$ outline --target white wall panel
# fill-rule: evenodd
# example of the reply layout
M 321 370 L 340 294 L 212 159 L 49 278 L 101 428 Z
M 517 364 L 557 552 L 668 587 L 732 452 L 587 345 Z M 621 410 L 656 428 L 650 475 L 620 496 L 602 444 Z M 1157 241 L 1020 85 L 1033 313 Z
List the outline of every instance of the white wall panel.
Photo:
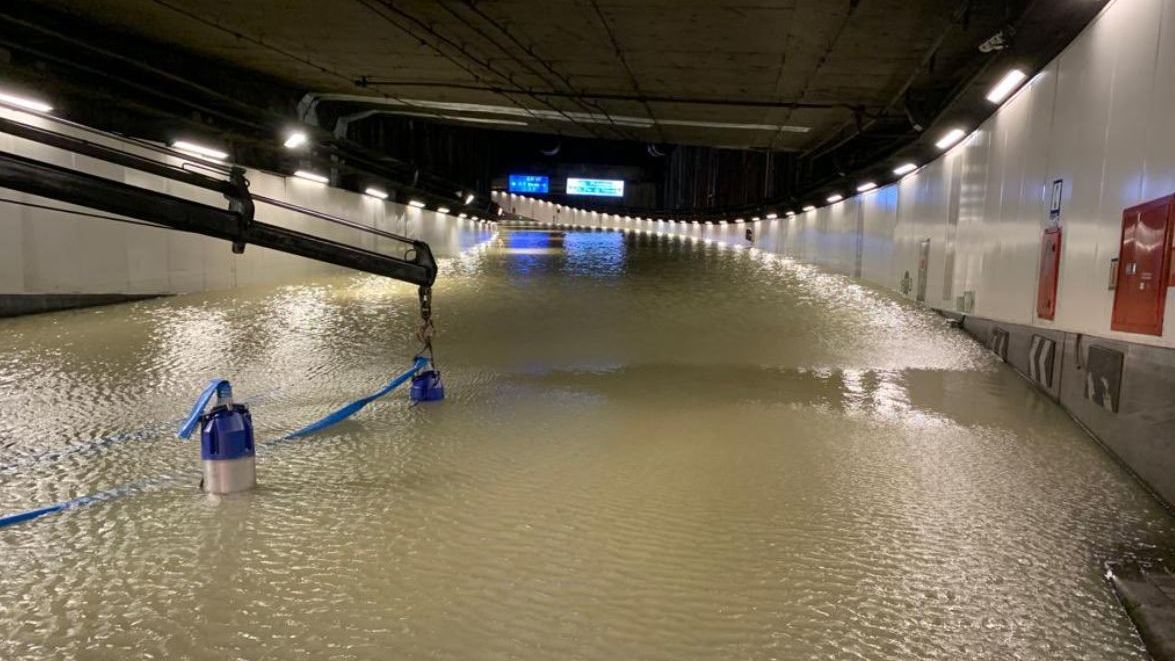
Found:
M 863 217 L 862 232 L 862 278 L 870 282 L 895 289 L 899 287 L 901 274 L 894 274 L 894 233 L 897 221 L 898 186 L 892 185 L 866 192 L 860 196 Z
M 1047 216 L 1046 191 L 1047 150 L 1056 82 L 1056 66 L 1050 66 L 1036 76 L 1009 100 L 985 128 L 991 136 L 986 195 L 979 225 L 962 243 L 970 249 L 982 248 L 983 264 L 973 289 L 976 293 L 974 314 L 1026 324 L 1031 323 L 1035 308 L 1035 294 L 1041 236 Z
M 0 287 L 0 293 L 27 294 L 52 293 L 167 293 L 228 288 L 249 284 L 270 283 L 298 276 L 336 271 L 337 267 L 249 245 L 243 256 L 233 255 L 228 243 L 201 236 L 90 218 L 71 213 L 0 204 Z M 485 227 L 450 216 L 416 210 L 416 223 L 402 221 L 406 207 L 308 181 L 260 171 L 247 172 L 254 193 L 272 197 L 371 226 L 429 241 L 436 257 L 452 256 L 490 236 Z M 0 149 L 118 181 L 220 207 L 227 205 L 219 194 L 0 133 Z M 258 220 L 373 249 L 376 238 L 302 214 L 257 203 Z M 81 137 L 173 164 L 182 164 L 181 158 L 165 157 L 141 144 L 85 133 Z M 0 115 L 72 135 L 82 132 L 15 111 L 0 109 Z M 69 209 L 64 203 L 31 197 L 9 190 L 0 190 L 2 197 Z
M 1155 55 L 1155 66 L 1143 144 L 1143 184 L 1142 199 L 1147 200 L 1175 193 L 1175 124 L 1171 119 L 1175 110 L 1175 2 L 1160 2 L 1158 26 L 1160 38 Z
M 1072 185 L 1072 199 L 1062 218 L 1064 237 L 1056 325 L 1061 328 L 1096 333 L 1108 333 L 1113 294 L 1106 287 L 1110 259 L 1117 255 L 1121 209 L 1141 201 L 1146 120 L 1150 107 L 1150 89 L 1154 79 L 1161 0 L 1118 1 L 1087 30 L 1078 48 L 1071 48 L 1061 57 L 1051 166 Z

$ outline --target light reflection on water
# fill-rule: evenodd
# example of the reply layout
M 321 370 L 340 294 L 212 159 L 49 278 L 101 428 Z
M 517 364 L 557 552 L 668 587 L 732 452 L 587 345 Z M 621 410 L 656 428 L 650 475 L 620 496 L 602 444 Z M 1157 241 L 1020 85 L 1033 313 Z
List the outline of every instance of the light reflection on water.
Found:
M 0 321 L 0 512 L 14 511 L 156 475 L 190 470 L 192 487 L 170 487 L 0 531 L 0 658 L 530 658 L 969 658 L 1145 658 L 1131 627 L 1101 576 L 1101 562 L 1139 549 L 1171 547 L 1169 517 L 1051 403 L 942 320 L 887 293 L 764 253 L 659 237 L 597 233 L 506 232 L 493 247 L 447 262 L 437 288 L 438 353 L 450 399 L 439 406 L 412 407 L 393 396 L 316 439 L 260 449 L 258 491 L 215 501 L 195 491 L 197 449 L 173 439 L 169 428 L 210 376 L 230 377 L 239 396 L 266 395 L 253 406 L 260 439 L 276 437 L 381 384 L 411 359 L 415 293 L 410 286 L 353 276 Z M 148 431 L 93 448 L 85 443 L 145 427 Z M 45 461 L 45 451 L 80 450 Z

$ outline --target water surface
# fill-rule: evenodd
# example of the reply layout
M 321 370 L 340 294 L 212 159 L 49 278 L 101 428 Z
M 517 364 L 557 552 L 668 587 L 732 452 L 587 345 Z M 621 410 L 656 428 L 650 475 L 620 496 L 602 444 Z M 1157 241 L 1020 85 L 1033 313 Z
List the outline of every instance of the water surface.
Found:
M 411 407 L 403 394 L 385 399 L 334 429 L 295 444 L 261 444 L 256 492 L 218 500 L 198 493 L 198 447 L 172 438 L 175 425 L 209 377 L 226 376 L 253 406 L 259 441 L 275 438 L 380 385 L 411 363 L 415 288 L 358 274 L 0 321 L 0 513 L 11 512 L 160 476 L 179 476 L 139 493 L 0 531 L 0 658 L 665 659 L 1143 659 L 1146 653 L 1102 576 L 1106 559 L 1171 547 L 1175 534 L 1169 516 L 1054 405 L 962 333 L 896 295 L 760 253 L 663 237 L 595 233 L 503 232 L 494 244 L 445 264 L 436 291 L 437 349 L 449 396 L 443 404 Z

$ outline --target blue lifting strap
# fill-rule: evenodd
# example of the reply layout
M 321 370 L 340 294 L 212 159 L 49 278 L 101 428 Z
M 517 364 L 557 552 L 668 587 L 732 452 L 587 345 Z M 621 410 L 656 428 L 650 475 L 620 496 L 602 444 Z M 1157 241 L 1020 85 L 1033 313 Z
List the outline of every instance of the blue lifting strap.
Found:
M 333 425 L 351 416 L 373 401 L 391 392 L 406 382 L 430 363 L 427 357 L 417 356 L 412 367 L 408 370 L 395 378 L 382 388 L 369 396 L 355 400 L 349 403 L 315 422 L 287 435 L 284 439 L 294 439 L 311 434 Z

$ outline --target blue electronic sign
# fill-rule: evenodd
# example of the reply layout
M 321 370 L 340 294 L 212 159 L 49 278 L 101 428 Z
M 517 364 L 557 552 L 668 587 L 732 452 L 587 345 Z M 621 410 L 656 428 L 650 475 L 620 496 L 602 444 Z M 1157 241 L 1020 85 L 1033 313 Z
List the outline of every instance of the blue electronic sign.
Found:
M 540 175 L 522 175 L 510 174 L 508 177 L 508 191 L 514 193 L 543 194 L 549 193 L 549 177 Z

